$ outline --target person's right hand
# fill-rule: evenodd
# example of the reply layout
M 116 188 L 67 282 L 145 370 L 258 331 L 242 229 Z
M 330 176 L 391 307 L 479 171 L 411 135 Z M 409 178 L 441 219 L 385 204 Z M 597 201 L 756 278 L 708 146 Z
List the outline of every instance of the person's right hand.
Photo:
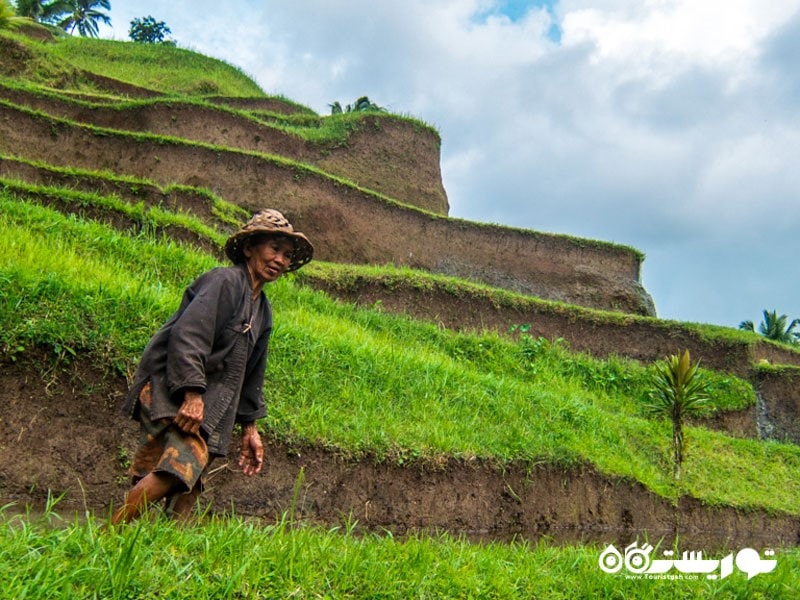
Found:
M 194 434 L 198 433 L 203 420 L 204 412 L 204 402 L 201 394 L 195 391 L 186 391 L 184 395 L 184 400 L 174 420 L 175 424 L 184 432 Z

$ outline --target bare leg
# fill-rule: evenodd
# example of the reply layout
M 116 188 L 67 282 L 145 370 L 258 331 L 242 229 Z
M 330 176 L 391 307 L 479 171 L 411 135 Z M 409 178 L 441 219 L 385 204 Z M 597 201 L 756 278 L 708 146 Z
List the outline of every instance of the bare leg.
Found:
M 174 496 L 168 504 L 169 513 L 171 517 L 179 521 L 186 521 L 190 516 L 197 503 L 200 493 L 199 484 L 187 493 L 180 493 Z
M 172 475 L 165 473 L 151 472 L 136 483 L 127 496 L 123 505 L 112 515 L 111 524 L 115 525 L 121 522 L 128 522 L 140 516 L 145 507 L 149 503 L 156 503 L 182 484 Z

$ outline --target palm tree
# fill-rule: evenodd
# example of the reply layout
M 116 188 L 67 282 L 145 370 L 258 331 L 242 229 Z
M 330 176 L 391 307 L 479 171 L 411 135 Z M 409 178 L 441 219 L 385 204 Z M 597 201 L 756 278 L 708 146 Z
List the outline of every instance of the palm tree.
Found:
M 29 18 L 33 20 L 37 20 L 41 17 L 43 8 L 42 7 L 42 0 L 17 0 L 16 7 L 16 15 Z
M 31 23 L 35 20 L 26 15 L 19 12 L 19 5 L 17 5 L 17 10 L 14 10 L 14 6 L 7 0 L 0 0 L 0 31 L 4 29 L 14 29 L 26 23 Z
M 647 407 L 649 414 L 670 418 L 672 425 L 673 472 L 675 479 L 680 479 L 682 474 L 682 465 L 686 447 L 683 432 L 683 422 L 686 417 L 697 414 L 707 400 L 706 385 L 699 372 L 699 362 L 692 365 L 688 349 L 680 356 L 674 355 L 655 365 L 656 373 L 651 397 L 652 401 Z
M 17 0 L 17 6 L 16 11 L 18 16 L 25 17 L 43 23 L 47 23 L 53 20 L 54 16 L 60 16 L 69 10 L 67 3 L 60 0 L 52 0 L 49 2 L 41 0 Z
M 759 325 L 759 332 L 766 338 L 776 341 L 791 344 L 797 344 L 800 340 L 800 331 L 795 331 L 795 329 L 800 323 L 800 319 L 795 319 L 789 322 L 786 314 L 778 316 L 776 310 L 769 311 L 763 310 L 763 320 Z M 749 331 L 755 332 L 755 327 L 752 321 L 747 320 L 740 322 L 739 329 Z
M 385 112 L 385 109 L 373 102 L 366 96 L 362 96 L 355 101 L 352 105 L 348 104 L 343 108 L 339 102 L 337 101 L 329 105 L 332 115 L 355 112 L 363 112 L 368 111 Z
M 53 13 L 50 19 L 59 27 L 72 34 L 76 29 L 81 36 L 98 37 L 99 33 L 98 20 L 107 25 L 111 25 L 110 17 L 98 9 L 110 10 L 110 0 L 56 0 L 44 7 L 52 9 Z

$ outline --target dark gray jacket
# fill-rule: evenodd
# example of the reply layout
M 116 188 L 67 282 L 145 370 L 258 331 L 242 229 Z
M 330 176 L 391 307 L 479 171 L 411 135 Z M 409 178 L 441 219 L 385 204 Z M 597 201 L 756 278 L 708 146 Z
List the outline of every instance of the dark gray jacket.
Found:
M 202 393 L 204 402 L 204 417 L 201 429 L 212 454 L 225 456 L 235 423 L 250 423 L 267 415 L 262 393 L 272 319 L 271 307 L 263 292 L 253 302 L 251 280 L 245 264 L 214 269 L 202 275 L 187 288 L 178 310 L 151 339 L 144 351 L 123 409 L 127 415 L 138 418 L 138 399 L 140 391 L 149 380 L 152 385 L 151 419 L 174 418 L 179 410 L 185 389 L 196 389 Z

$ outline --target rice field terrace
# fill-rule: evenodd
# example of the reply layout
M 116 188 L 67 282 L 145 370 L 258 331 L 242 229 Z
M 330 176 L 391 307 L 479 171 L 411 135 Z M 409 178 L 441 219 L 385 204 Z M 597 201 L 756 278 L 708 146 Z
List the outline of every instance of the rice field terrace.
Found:
M 63 37 L 0 30 L 0 590 L 12 598 L 273 598 L 277 597 L 666 598 L 797 598 L 800 532 L 800 355 L 796 350 L 735 329 L 659 320 L 639 279 L 641 252 L 614 244 L 450 219 L 438 164 L 438 132 L 418 119 L 390 114 L 321 116 L 287 98 L 268 95 L 234 66 L 179 48 Z M 245 479 L 233 459 L 216 461 L 198 517 L 181 527 L 155 508 L 134 526 L 110 527 L 107 515 L 123 500 L 139 430 L 118 412 L 136 363 L 151 334 L 175 311 L 185 287 L 202 272 L 225 263 L 220 247 L 262 201 L 284 212 L 316 243 L 319 261 L 265 288 L 276 314 L 265 388 L 269 415 L 258 424 L 267 445 L 264 473 Z M 684 428 L 688 444 L 682 478 L 673 477 L 670 421 L 650 415 L 657 361 L 685 349 L 698 360 L 710 401 Z M 467 249 L 491 245 L 521 259 L 496 263 Z

